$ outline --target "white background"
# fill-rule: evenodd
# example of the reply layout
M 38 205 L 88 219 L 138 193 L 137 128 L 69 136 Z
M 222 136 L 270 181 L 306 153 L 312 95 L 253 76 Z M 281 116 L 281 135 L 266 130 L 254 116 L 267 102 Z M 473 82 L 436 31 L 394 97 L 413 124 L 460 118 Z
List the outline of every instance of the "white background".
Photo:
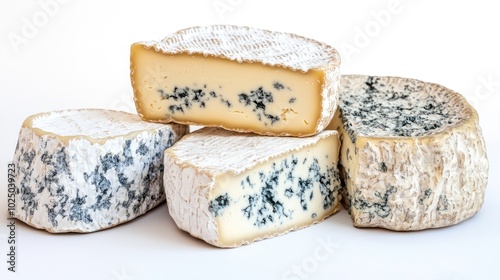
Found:
M 2 98 L 0 152 L 0 279 L 335 279 L 499 279 L 500 226 L 499 147 L 500 134 L 498 129 L 500 102 L 500 18 L 495 1 L 429 1 L 420 0 L 336 1 L 207 0 L 203 1 L 72 1 L 41 0 L 37 1 L 2 1 L 0 5 L 0 94 Z M 52 234 L 17 223 L 17 273 L 7 272 L 6 168 L 13 155 L 19 129 L 24 119 L 34 113 L 61 109 L 94 107 L 134 111 L 129 75 L 129 49 L 132 42 L 161 38 L 179 29 L 195 25 L 235 24 L 296 33 L 331 44 L 342 53 L 342 73 L 404 76 L 442 84 L 463 94 L 478 109 L 491 163 L 490 176 L 484 205 L 478 214 L 461 224 L 447 228 L 405 233 L 376 229 L 355 229 L 346 211 L 342 211 L 318 225 L 280 237 L 235 249 L 217 249 L 193 238 L 175 227 L 164 204 L 146 215 L 116 228 L 90 234 Z

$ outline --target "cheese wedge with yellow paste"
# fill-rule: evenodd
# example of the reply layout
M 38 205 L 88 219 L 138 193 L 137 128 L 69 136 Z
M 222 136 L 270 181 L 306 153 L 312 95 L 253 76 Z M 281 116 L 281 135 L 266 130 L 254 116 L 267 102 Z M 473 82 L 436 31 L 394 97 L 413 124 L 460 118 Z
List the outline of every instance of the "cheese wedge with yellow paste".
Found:
M 217 127 L 240 132 L 252 132 L 264 135 L 297 136 L 313 135 L 323 130 L 331 121 L 338 102 L 338 87 L 340 58 L 336 50 L 329 45 L 293 34 L 229 25 L 216 25 L 188 28 L 177 32 L 160 41 L 151 41 L 135 43 L 131 48 L 131 78 L 137 111 L 144 120 L 155 122 L 189 124 Z

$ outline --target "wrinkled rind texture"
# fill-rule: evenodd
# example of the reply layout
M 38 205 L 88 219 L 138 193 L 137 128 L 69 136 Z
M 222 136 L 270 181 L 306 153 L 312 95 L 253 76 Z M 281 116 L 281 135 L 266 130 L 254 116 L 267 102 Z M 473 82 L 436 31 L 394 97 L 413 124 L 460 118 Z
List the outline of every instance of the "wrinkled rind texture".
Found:
M 160 51 L 167 54 L 187 53 L 192 54 L 200 54 L 221 57 L 240 62 L 257 62 L 272 66 L 280 66 L 295 70 L 306 72 L 311 69 L 317 69 L 329 65 L 340 65 L 340 57 L 337 51 L 332 47 L 326 44 L 294 34 L 281 32 L 264 30 L 250 27 L 227 25 L 210 25 L 208 26 L 200 26 L 183 29 L 166 37 L 160 41 L 145 41 L 140 43 L 147 47 L 154 47 L 156 51 Z M 307 53 L 303 49 L 307 47 Z
M 338 66 L 330 66 L 325 70 L 325 74 L 326 72 L 322 93 L 322 107 L 321 116 L 318 123 L 316 133 L 318 133 L 326 129 L 332 120 L 334 115 L 335 114 L 331 114 L 337 110 L 339 101 L 339 88 L 341 76 L 340 69 Z
M 167 170 L 164 174 L 164 185 L 169 213 L 178 227 L 194 236 L 214 246 L 220 247 L 236 247 L 264 239 L 282 235 L 294 230 L 298 230 L 319 222 L 340 210 L 339 194 L 340 182 L 336 181 L 334 198 L 335 202 L 329 211 L 323 218 L 305 226 L 296 226 L 274 234 L 269 234 L 251 241 L 245 241 L 229 246 L 224 246 L 220 244 L 216 219 L 209 210 L 210 192 L 214 186 L 218 175 L 226 173 L 239 174 L 271 159 L 284 154 L 289 151 L 296 151 L 312 145 L 321 139 L 338 132 L 331 131 L 324 132 L 313 137 L 304 138 L 276 137 L 270 137 L 251 134 L 241 134 L 217 128 L 206 127 L 188 134 L 175 145 L 165 151 L 164 162 Z
M 165 154 L 165 166 L 169 169 L 164 174 L 164 185 L 169 213 L 178 227 L 180 229 L 189 233 L 193 236 L 204 240 L 208 243 L 217 246 L 218 242 L 217 226 L 215 220 L 209 212 L 209 191 L 214 183 L 214 177 L 197 170 L 194 166 L 183 165 L 179 165 L 176 157 L 167 150 Z
M 102 145 L 85 138 L 76 138 L 65 142 L 53 134 L 39 136 L 33 129 L 22 127 L 13 161 L 16 166 L 17 173 L 16 182 L 16 218 L 34 227 L 56 233 L 63 232 L 91 232 L 111 227 L 129 221 L 153 208 L 165 199 L 162 177 L 163 171 L 163 154 L 165 149 L 170 146 L 188 132 L 188 128 L 181 125 L 166 125 L 156 129 L 140 132 L 132 137 L 114 137 L 106 140 Z
M 241 173 L 256 165 L 264 162 L 270 158 L 282 155 L 291 150 L 298 150 L 304 147 L 312 145 L 322 138 L 335 132 L 330 131 L 327 133 L 313 137 L 300 138 L 292 137 L 286 137 L 282 138 L 263 136 L 250 133 L 237 133 L 217 128 L 210 128 L 206 127 L 192 132 L 184 137 L 179 145 L 175 145 L 165 152 L 174 155 L 178 159 L 175 164 L 192 164 L 203 170 L 211 176 L 223 173 L 230 172 L 237 174 Z M 233 148 L 236 145 L 245 148 L 237 149 Z
M 440 128 L 434 132 L 426 132 L 423 136 L 403 137 L 376 136 L 376 131 L 369 135 L 359 135 L 359 131 L 353 130 L 352 121 L 348 128 L 344 124 L 349 120 L 349 116 L 341 116 L 342 122 L 340 129 L 342 143 L 348 141 L 355 144 L 357 152 L 351 151 L 351 157 L 358 157 L 360 163 L 355 167 L 346 162 L 346 150 L 341 148 L 342 164 L 345 170 L 346 188 L 344 192 L 347 196 L 346 205 L 356 227 L 380 227 L 400 231 L 419 230 L 449 226 L 462 222 L 477 213 L 483 204 L 489 168 L 484 140 L 479 126 L 477 113 L 461 96 L 454 92 L 448 90 L 449 98 L 461 104 L 456 115 L 463 113 L 462 120 Z M 343 98 L 349 99 L 343 92 L 348 92 L 349 88 L 344 87 L 341 91 L 340 112 L 343 110 L 342 105 Z M 351 79 L 345 75 L 342 79 Z M 359 75 L 352 78 L 358 79 Z

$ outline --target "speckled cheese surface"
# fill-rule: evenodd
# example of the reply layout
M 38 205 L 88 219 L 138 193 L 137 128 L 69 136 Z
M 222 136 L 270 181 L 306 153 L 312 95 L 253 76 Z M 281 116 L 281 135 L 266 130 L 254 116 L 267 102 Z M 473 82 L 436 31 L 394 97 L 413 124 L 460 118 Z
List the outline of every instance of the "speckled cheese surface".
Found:
M 334 48 L 326 44 L 293 34 L 239 26 L 223 25 L 189 27 L 174 33 L 159 41 L 146 41 L 133 44 L 131 48 L 131 79 L 137 111 L 144 120 L 156 122 L 172 122 L 224 128 L 228 130 L 243 132 L 252 132 L 263 135 L 304 136 L 313 135 L 323 130 L 331 121 L 338 102 L 338 92 L 340 57 Z
M 473 216 L 482 206 L 488 178 L 489 165 L 484 141 L 476 112 L 461 95 L 440 85 L 405 78 L 352 75 L 344 75 L 341 81 L 339 108 L 329 128 L 339 130 L 341 142 L 341 173 L 345 179 L 346 187 L 343 191 L 345 205 L 348 209 L 356 227 L 379 227 L 400 231 L 418 230 L 448 226 L 459 223 Z
M 144 122 L 136 115 L 123 112 L 95 109 L 83 109 L 52 112 L 33 115 L 26 119 L 21 129 L 13 161 L 17 169 L 16 186 L 16 218 L 32 226 L 56 233 L 61 232 L 91 232 L 111 227 L 130 220 L 147 212 L 165 199 L 162 182 L 164 150 L 169 147 L 188 132 L 188 127 L 181 125 L 165 125 Z
M 215 246 L 224 247 L 235 247 L 262 239 L 279 235 L 317 223 L 340 209 L 340 180 L 337 167 L 339 146 L 337 131 L 324 131 L 315 136 L 302 138 L 260 136 L 253 134 L 244 134 L 227 131 L 217 128 L 204 128 L 185 137 L 165 152 L 165 166 L 164 183 L 168 208 L 171 216 L 179 228 Z

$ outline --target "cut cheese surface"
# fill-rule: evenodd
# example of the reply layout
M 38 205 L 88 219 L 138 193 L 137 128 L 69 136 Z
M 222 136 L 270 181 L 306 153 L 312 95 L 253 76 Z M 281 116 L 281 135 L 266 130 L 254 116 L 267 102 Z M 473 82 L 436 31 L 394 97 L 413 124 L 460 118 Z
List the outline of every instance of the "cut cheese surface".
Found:
M 340 206 L 339 196 L 340 182 L 337 166 L 338 156 L 338 135 L 335 131 L 322 132 L 314 137 L 298 138 L 266 137 L 253 134 L 242 134 L 215 128 L 204 128 L 185 137 L 165 152 L 165 166 L 164 183 L 169 212 L 179 228 L 213 245 L 221 247 L 234 247 L 282 234 L 317 223 L 339 210 Z
M 346 185 L 343 191 L 345 198 L 344 202 L 350 213 L 356 227 L 379 227 L 402 231 L 441 227 L 453 225 L 471 217 L 479 210 L 483 203 L 489 168 L 484 141 L 476 112 L 461 95 L 439 85 L 406 78 L 345 75 L 341 81 L 339 109 L 328 129 L 339 130 L 341 142 L 341 173 Z
M 34 115 L 27 118 L 21 129 L 13 161 L 17 169 L 16 188 L 16 218 L 32 226 L 52 232 L 91 232 L 111 227 L 130 220 L 145 213 L 163 201 L 165 197 L 162 184 L 163 166 L 163 152 L 189 131 L 188 127 L 181 125 L 166 125 L 143 122 L 137 115 L 122 112 L 97 109 L 59 111 Z
M 335 49 L 325 44 L 296 35 L 244 27 L 222 25 L 189 28 L 177 32 L 160 41 L 139 42 L 131 46 L 131 77 L 138 114 L 145 120 L 156 122 L 171 122 L 220 127 L 230 130 L 242 132 L 254 132 L 258 134 L 303 136 L 312 135 L 323 130 L 332 118 L 338 101 L 339 57 Z

